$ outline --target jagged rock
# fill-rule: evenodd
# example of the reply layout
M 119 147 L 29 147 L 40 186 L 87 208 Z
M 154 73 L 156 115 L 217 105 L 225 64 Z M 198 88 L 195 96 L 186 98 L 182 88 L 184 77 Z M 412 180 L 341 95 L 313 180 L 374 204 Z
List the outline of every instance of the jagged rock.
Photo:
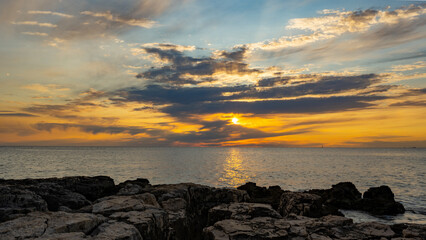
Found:
M 321 211 L 322 211 L 322 200 L 320 196 L 314 194 L 297 192 L 286 192 L 282 194 L 280 203 L 279 207 L 279 211 L 282 216 L 287 216 L 292 213 L 298 215 L 306 216 L 311 217 L 319 217 L 323 215 Z
M 118 192 L 117 195 L 133 195 L 147 192 L 151 189 L 151 185 L 149 184 L 149 180 L 142 178 L 138 178 L 135 180 L 128 180 L 124 182 L 117 185 Z
M 47 211 L 47 202 L 38 195 L 31 191 L 23 189 L 18 189 L 13 186 L 0 186 L 0 222 L 6 221 L 12 219 L 16 216 L 34 211 Z
M 83 233 L 81 232 L 72 232 L 70 233 L 62 233 L 52 234 L 47 236 L 43 236 L 39 238 L 35 238 L 38 240 L 85 240 L 89 238 Z
M 92 232 L 93 240 L 143 240 L 142 236 L 141 235 L 137 229 L 132 225 L 121 222 L 107 222 L 109 223 L 104 223 Z
M 211 240 L 227 239 L 231 240 L 242 239 L 287 239 L 288 235 L 288 230 L 290 229 L 290 225 L 286 223 L 284 219 L 278 219 L 267 217 L 259 217 L 248 220 L 242 221 L 243 220 L 228 219 L 217 222 L 212 226 L 203 229 L 203 235 L 204 239 Z
M 214 207 L 209 210 L 208 217 L 208 222 L 210 226 L 216 222 L 227 219 L 243 220 L 247 220 L 252 219 L 258 217 L 267 217 L 276 218 L 278 219 L 283 217 L 268 204 L 254 203 L 232 203 L 230 204 L 224 204 Z
M 403 223 L 401 224 L 395 224 L 391 226 L 391 229 L 399 236 L 401 236 L 406 239 L 426 239 L 426 225 L 418 224 L 411 224 Z
M 93 201 L 99 198 L 110 195 L 116 192 L 114 181 L 110 177 L 104 176 L 87 177 L 85 176 L 76 176 L 74 177 L 55 178 L 37 179 L 8 180 L 0 179 L 0 184 L 4 185 L 5 184 L 25 187 L 25 186 L 36 185 L 42 183 L 53 183 L 61 186 L 66 189 L 80 194 L 86 197 L 88 200 Z
M 282 194 L 284 191 L 278 186 L 270 186 L 269 188 L 256 186 L 256 183 L 250 182 L 247 183 L 237 188 L 237 189 L 246 191 L 250 197 L 249 202 L 261 203 L 270 204 L 274 209 L 278 209 L 280 203 L 280 199 Z
M 361 199 L 361 193 L 357 189 L 353 183 L 349 182 L 343 182 L 333 185 L 331 189 L 319 190 L 320 189 L 310 190 L 306 192 L 314 194 L 321 196 L 324 201 L 324 205 L 332 206 L 336 208 L 345 209 L 355 209 L 358 203 Z
M 80 213 L 50 212 L 33 212 L 23 217 L 8 221 L 0 224 L 0 239 L 15 239 L 34 238 L 43 237 L 47 238 L 51 235 L 61 233 L 80 232 L 85 234 L 89 233 L 101 223 L 106 221 L 106 218 L 97 215 Z
M 37 194 L 43 198 L 47 203 L 49 211 L 58 211 L 60 207 L 64 206 L 74 210 L 91 204 L 91 202 L 87 200 L 84 196 L 78 193 L 69 190 L 57 184 L 48 182 L 42 182 L 42 183 L 31 185 L 27 188 L 29 189 Z
M 385 237 L 387 238 L 395 236 L 395 232 L 393 231 L 389 225 L 373 222 L 369 222 L 365 223 L 359 223 L 355 225 L 355 229 L 359 232 L 368 236 L 375 237 Z
M 154 195 L 147 193 L 137 195 L 129 196 L 111 196 L 100 199 L 96 201 L 93 205 L 92 212 L 98 214 L 109 215 L 115 212 L 138 211 L 143 211 L 151 206 L 160 207 L 160 206 L 156 200 Z
M 111 215 L 110 218 L 113 219 L 131 224 L 137 228 L 141 234 L 144 240 L 166 239 L 168 235 L 168 216 L 167 212 L 163 210 L 158 208 L 153 207 L 147 209 L 143 211 L 118 212 Z
M 404 213 L 405 209 L 402 204 L 395 201 L 393 192 L 391 190 L 388 186 L 381 186 L 379 187 L 374 187 L 370 188 L 363 194 L 363 198 L 359 204 L 359 210 L 363 210 L 376 215 L 394 215 Z

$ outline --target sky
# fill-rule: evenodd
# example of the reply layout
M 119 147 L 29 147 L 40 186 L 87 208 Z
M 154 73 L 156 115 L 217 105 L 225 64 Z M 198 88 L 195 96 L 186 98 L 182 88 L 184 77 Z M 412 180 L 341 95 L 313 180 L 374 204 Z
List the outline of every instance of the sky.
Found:
M 326 147 L 426 147 L 426 1 L 361 0 L 357 1 L 325 0 L 124 0 L 0 0 L 0 146 L 171 146 Z

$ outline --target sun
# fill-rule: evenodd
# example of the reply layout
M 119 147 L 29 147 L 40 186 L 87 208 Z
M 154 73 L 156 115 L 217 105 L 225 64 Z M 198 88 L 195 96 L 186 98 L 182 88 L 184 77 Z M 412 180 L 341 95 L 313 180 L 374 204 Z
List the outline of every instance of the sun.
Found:
M 235 124 L 239 124 L 239 119 L 235 117 L 233 118 L 232 119 L 232 123 Z

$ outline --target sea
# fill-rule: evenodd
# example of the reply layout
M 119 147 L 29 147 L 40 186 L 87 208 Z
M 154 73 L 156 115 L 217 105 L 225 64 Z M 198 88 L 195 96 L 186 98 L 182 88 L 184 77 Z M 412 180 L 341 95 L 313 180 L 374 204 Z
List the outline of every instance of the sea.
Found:
M 88 176 L 106 175 L 112 177 L 116 184 L 130 179 L 145 178 L 153 184 L 159 184 L 192 182 L 217 187 L 229 187 L 234 188 L 248 182 L 255 182 L 259 186 L 269 186 L 278 185 L 285 190 L 300 191 L 311 189 L 326 189 L 337 183 L 351 181 L 361 193 L 372 187 L 386 185 L 390 187 L 395 195 L 395 199 L 403 204 L 407 210 L 405 214 L 394 216 L 374 216 L 358 211 L 343 211 L 346 217 L 353 218 L 355 222 L 376 221 L 391 224 L 404 222 L 426 224 L 426 149 L 410 148 L 402 149 L 394 148 L 390 149 L 328 148 L 245 148 L 223 147 L 201 148 L 170 147 L 6 147 L 0 147 L 0 178 L 11 179 L 61 177 L 81 175 Z

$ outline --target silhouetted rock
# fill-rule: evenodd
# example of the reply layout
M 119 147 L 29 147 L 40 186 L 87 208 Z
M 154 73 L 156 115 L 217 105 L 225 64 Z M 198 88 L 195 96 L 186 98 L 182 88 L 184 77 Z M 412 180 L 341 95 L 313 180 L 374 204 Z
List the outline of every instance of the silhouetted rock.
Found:
M 247 183 L 237 188 L 237 189 L 246 191 L 250 197 L 249 202 L 252 202 L 270 204 L 274 209 L 278 209 L 280 203 L 280 199 L 282 194 L 284 191 L 278 186 L 270 186 L 269 188 L 257 186 L 256 183 L 250 182 Z
M 310 217 L 319 217 L 335 213 L 338 214 L 338 211 L 332 212 L 328 212 L 326 208 L 323 207 L 323 202 L 320 196 L 314 194 L 298 192 L 284 192 L 281 197 L 281 199 L 279 207 L 279 211 L 282 216 L 287 216 L 293 214 Z
M 144 193 L 149 191 L 151 186 L 149 183 L 149 180 L 143 178 L 139 178 L 135 180 L 128 180 L 124 182 L 119 184 L 116 188 L 118 193 L 116 194 L 119 195 L 132 195 L 137 194 Z
M 334 185 L 333 184 L 331 189 L 326 189 L 322 190 L 316 189 L 307 191 L 308 193 L 312 193 L 321 196 L 324 202 L 324 204 L 330 206 L 341 209 L 355 209 L 358 203 L 361 199 L 361 193 L 357 189 L 353 183 L 349 182 L 342 182 Z
M 393 192 L 391 190 L 388 186 L 381 186 L 379 187 L 374 187 L 370 188 L 363 194 L 363 198 L 359 204 L 359 210 L 363 210 L 376 215 L 394 215 L 404 213 L 405 209 L 402 204 L 395 201 Z
M 42 182 L 37 184 L 28 186 L 28 189 L 34 192 L 41 197 L 47 202 L 49 211 L 58 211 L 62 207 L 66 207 L 70 209 L 75 210 L 87 205 L 91 205 L 91 202 L 87 200 L 84 196 L 78 193 L 69 190 L 57 184 L 49 182 Z
M 38 195 L 31 191 L 23 189 L 19 189 L 14 186 L 9 186 L 0 186 L 0 222 L 12 219 L 21 214 L 24 214 L 35 211 L 47 211 L 47 202 Z

